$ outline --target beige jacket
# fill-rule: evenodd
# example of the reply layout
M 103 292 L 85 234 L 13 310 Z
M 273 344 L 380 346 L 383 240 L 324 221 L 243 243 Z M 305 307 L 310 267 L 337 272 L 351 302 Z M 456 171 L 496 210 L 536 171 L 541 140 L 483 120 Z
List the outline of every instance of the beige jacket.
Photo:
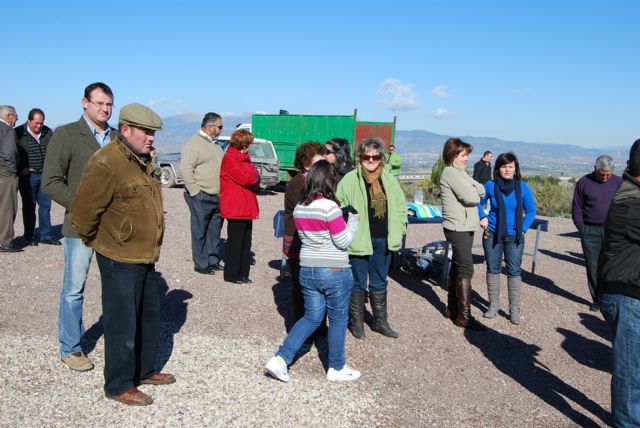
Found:
M 448 166 L 444 168 L 440 181 L 440 192 L 443 208 L 443 228 L 454 231 L 474 231 L 478 229 L 479 225 L 479 218 L 477 205 L 485 193 L 485 189 L 483 185 L 475 180 L 467 174 L 464 166 L 459 167 L 455 166 Z
M 221 147 L 198 132 L 183 145 L 181 156 L 181 170 L 185 187 L 190 195 L 194 196 L 201 191 L 211 195 L 219 195 L 220 191 L 220 169 L 222 160 L 224 153 Z

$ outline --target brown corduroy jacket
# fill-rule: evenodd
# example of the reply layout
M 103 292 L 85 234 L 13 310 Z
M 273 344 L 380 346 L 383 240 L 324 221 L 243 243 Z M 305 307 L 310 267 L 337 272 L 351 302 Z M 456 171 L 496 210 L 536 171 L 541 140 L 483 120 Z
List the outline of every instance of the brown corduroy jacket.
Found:
M 164 226 L 162 193 L 159 181 L 154 178 L 154 165 L 151 161 L 146 163 L 134 154 L 120 139 L 116 139 L 93 155 L 87 164 L 70 208 L 71 223 L 85 244 L 100 254 L 111 259 L 125 263 L 140 264 L 151 264 L 158 260 L 164 232 Z

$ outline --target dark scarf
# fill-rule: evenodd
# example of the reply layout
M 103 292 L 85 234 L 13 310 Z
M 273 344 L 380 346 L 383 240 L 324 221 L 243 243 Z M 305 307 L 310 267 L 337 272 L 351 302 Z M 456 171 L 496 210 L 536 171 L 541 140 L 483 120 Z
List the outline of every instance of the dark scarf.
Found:
M 515 242 L 520 243 L 522 234 L 523 220 L 522 188 L 520 180 L 515 179 L 509 180 L 504 180 L 500 177 L 495 177 L 494 182 L 499 192 L 496 192 L 496 199 L 498 203 L 496 217 L 496 232 L 494 235 L 494 244 L 502 242 L 508 235 L 505 203 L 502 195 L 509 196 L 515 189 L 516 203 L 517 203 L 515 215 L 515 230 L 516 228 Z

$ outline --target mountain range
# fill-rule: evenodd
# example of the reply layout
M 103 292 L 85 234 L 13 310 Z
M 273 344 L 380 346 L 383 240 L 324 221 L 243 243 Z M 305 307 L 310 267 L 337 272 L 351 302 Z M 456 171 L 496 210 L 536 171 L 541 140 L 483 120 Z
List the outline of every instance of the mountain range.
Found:
M 536 171 L 548 169 L 558 172 L 566 171 L 569 175 L 590 171 L 596 158 L 602 154 L 610 154 L 620 166 L 628 157 L 628 147 L 587 148 L 575 145 L 526 142 L 522 141 L 509 141 L 491 137 L 458 136 L 475 147 L 469 161 L 474 162 L 481 157 L 485 150 L 493 151 L 494 155 L 509 151 L 514 152 L 518 157 L 523 168 Z M 423 130 L 396 130 L 395 143 L 397 150 L 407 161 L 407 167 L 413 165 L 412 169 L 428 169 L 433 162 L 442 151 L 443 143 L 451 136 L 438 134 Z M 155 145 L 161 153 L 179 152 L 182 146 L 200 127 L 202 116 L 194 114 L 183 114 L 163 118 L 163 129 L 157 133 Z M 230 135 L 238 124 L 251 122 L 251 114 L 236 116 L 223 116 L 223 135 Z

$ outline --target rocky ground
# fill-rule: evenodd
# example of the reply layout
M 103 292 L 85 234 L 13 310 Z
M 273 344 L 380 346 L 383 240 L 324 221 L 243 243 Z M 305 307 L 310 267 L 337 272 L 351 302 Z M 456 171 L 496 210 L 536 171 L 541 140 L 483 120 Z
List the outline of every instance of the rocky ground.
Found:
M 434 280 L 395 271 L 389 276 L 390 323 L 402 336 L 390 340 L 367 329 L 365 341 L 347 337 L 347 359 L 364 374 L 359 381 L 346 384 L 328 383 L 318 349 L 314 348 L 290 367 L 291 383 L 285 384 L 265 376 L 263 366 L 284 339 L 289 302 L 289 282 L 279 279 L 281 241 L 273 236 L 272 216 L 282 205 L 283 193 L 269 192 L 260 195 L 261 218 L 254 224 L 253 248 L 256 262 L 251 271 L 252 285 L 225 284 L 221 275 L 207 276 L 194 273 L 190 255 L 189 213 L 179 188 L 164 191 L 167 228 L 161 259 L 157 265 L 158 281 L 163 298 L 163 330 L 158 365 L 178 378 L 176 385 L 141 388 L 155 397 L 154 405 L 134 409 L 104 398 L 102 387 L 103 350 L 99 271 L 94 261 L 85 290 L 85 351 L 96 361 L 96 369 L 86 373 L 71 372 L 59 359 L 57 337 L 58 298 L 63 274 L 63 248 L 42 245 L 14 254 L 0 254 L 0 426 L 140 425 L 166 426 L 447 426 L 528 427 L 605 426 L 608 420 L 611 351 L 608 330 L 600 314 L 589 311 L 589 299 L 579 240 L 569 219 L 550 219 L 549 232 L 542 234 L 535 274 L 530 274 L 531 257 L 524 258 L 523 324 L 514 327 L 503 313 L 493 320 L 483 320 L 481 314 L 487 305 L 482 248 L 474 249 L 476 266 L 472 313 L 488 326 L 487 332 L 463 331 L 441 316 L 447 292 Z M 440 225 L 410 225 L 407 246 L 420 246 L 443 237 Z M 60 225 L 64 211 L 54 203 L 53 224 Z M 507 309 L 506 287 L 503 283 L 502 309 Z M 22 234 L 21 217 L 16 220 L 16 235 Z M 527 249 L 531 251 L 534 234 L 528 233 Z

